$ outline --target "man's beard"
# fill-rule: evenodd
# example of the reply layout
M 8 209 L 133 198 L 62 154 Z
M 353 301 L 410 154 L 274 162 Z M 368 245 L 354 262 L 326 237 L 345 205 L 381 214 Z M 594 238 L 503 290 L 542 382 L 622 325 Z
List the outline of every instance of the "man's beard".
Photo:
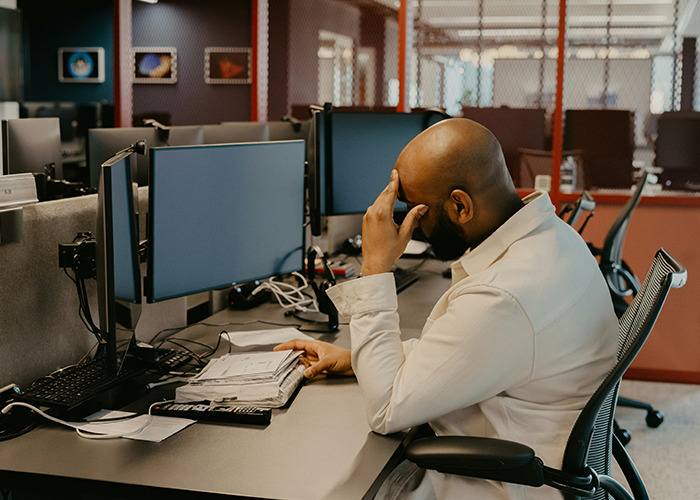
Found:
M 459 226 L 451 221 L 443 210 L 439 215 L 436 224 L 433 229 L 430 236 L 425 238 L 431 245 L 433 253 L 437 259 L 444 261 L 451 261 L 456 260 L 462 256 L 469 248 L 469 244 Z

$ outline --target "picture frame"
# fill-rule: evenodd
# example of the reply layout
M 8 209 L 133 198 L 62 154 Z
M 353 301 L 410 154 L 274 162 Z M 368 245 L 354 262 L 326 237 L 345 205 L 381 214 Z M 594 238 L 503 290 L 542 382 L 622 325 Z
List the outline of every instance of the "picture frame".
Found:
M 105 80 L 105 55 L 103 47 L 63 47 L 58 49 L 58 76 L 59 82 L 68 83 L 103 83 Z
M 133 83 L 138 84 L 175 84 L 177 81 L 177 50 L 173 47 L 133 47 Z
M 205 47 L 205 82 L 208 84 L 250 84 L 252 80 L 251 73 L 251 62 L 252 52 L 250 47 Z

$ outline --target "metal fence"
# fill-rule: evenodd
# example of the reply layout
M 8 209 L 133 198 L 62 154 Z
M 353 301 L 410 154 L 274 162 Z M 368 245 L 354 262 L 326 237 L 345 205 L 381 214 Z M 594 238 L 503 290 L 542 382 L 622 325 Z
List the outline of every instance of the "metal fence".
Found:
M 305 86 L 306 103 L 332 102 L 336 106 L 384 109 L 399 106 L 402 88 L 409 109 L 439 107 L 452 116 L 470 116 L 480 109 L 505 108 L 543 111 L 545 140 L 539 147 L 550 150 L 557 80 L 558 37 L 560 28 L 560 5 L 566 5 L 566 36 L 563 90 L 564 128 L 577 110 L 623 110 L 629 113 L 631 124 L 629 136 L 636 166 L 651 165 L 656 119 L 661 112 L 680 109 L 683 68 L 682 47 L 693 9 L 699 9 L 696 0 L 571 0 L 565 3 L 558 0 L 344 0 L 294 0 L 291 5 L 303 5 L 302 14 L 292 14 L 291 30 L 308 32 L 300 40 L 317 42 L 318 51 L 303 53 L 317 60 L 303 61 L 302 52 L 291 47 L 290 67 L 312 68 L 291 86 Z M 697 76 L 691 106 L 699 108 Z M 406 13 L 405 34 L 402 38 L 401 9 Z M 291 88 L 291 105 L 300 101 L 293 96 L 300 93 Z M 402 51 L 406 62 L 402 68 Z

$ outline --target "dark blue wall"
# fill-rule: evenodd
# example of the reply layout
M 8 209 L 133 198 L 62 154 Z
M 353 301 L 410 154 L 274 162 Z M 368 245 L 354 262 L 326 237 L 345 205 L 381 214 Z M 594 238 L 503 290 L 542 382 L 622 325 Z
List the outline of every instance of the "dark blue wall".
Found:
M 251 47 L 251 0 L 169 0 L 155 4 L 133 2 L 133 15 L 132 38 L 134 47 L 174 47 L 177 51 L 177 82 L 173 84 L 133 84 L 133 115 L 153 113 L 169 113 L 171 125 L 217 123 L 223 121 L 250 121 L 250 106 L 251 86 L 247 84 L 206 84 L 204 78 L 204 47 Z
M 23 19 L 24 73 L 24 101 L 64 101 L 85 102 L 114 101 L 113 68 L 113 13 L 111 0 L 18 0 L 18 9 L 22 9 Z M 59 47 L 103 47 L 105 52 L 105 81 L 101 83 L 63 83 L 58 81 L 58 51 Z

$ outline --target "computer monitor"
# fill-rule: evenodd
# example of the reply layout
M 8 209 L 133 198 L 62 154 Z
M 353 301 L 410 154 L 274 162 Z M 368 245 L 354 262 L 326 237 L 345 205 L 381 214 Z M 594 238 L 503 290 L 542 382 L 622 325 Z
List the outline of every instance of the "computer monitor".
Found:
M 149 127 L 105 128 L 88 130 L 87 148 L 86 153 L 91 187 L 96 187 L 99 180 L 101 164 L 117 152 L 138 141 L 145 140 L 148 147 L 154 147 L 176 145 L 190 145 L 202 143 L 203 132 L 201 126 L 175 126 L 170 128 L 167 140 L 160 140 L 157 128 Z M 137 168 L 135 180 L 139 185 L 148 185 L 148 154 L 137 157 Z
M 2 143 L 3 173 L 8 174 L 27 173 L 44 174 L 53 168 L 52 179 L 63 179 L 62 164 L 62 151 L 61 146 L 60 123 L 58 118 L 19 118 L 19 119 L 2 120 Z
M 137 206 L 137 192 L 132 179 L 134 148 L 126 148 L 102 164 L 98 193 L 96 252 L 98 291 L 99 325 L 103 343 L 102 348 L 107 356 L 109 369 L 113 376 L 117 373 L 116 320 L 118 301 L 140 304 L 142 295 L 140 269 Z
M 366 211 L 389 181 L 391 171 L 401 151 L 413 138 L 434 123 L 446 117 L 432 112 L 410 113 L 386 112 L 334 111 L 327 104 L 321 112 L 315 113 L 313 129 L 315 149 L 309 165 L 310 173 L 310 189 L 320 189 L 319 193 L 309 192 L 310 200 L 317 200 L 319 213 L 325 215 L 360 214 Z
M 70 102 L 55 102 L 44 106 L 40 106 L 36 109 L 36 113 L 35 117 L 42 118 L 55 117 L 59 119 L 60 125 L 60 133 L 62 142 L 69 142 L 74 140 L 76 136 L 78 117 L 78 107 L 76 103 Z
M 271 140 L 267 123 L 263 122 L 225 122 L 220 124 L 203 125 L 203 144 L 221 144 L 251 142 L 266 141 Z
M 654 147 L 655 153 L 655 166 L 664 168 L 659 177 L 660 183 L 665 190 L 700 191 L 700 147 L 698 147 L 698 138 L 700 138 L 700 111 L 674 111 L 664 113 L 657 119 L 657 135 Z
M 520 187 L 525 187 L 520 176 L 520 154 L 519 149 L 524 148 L 535 150 L 544 150 L 546 146 L 545 121 L 545 110 L 541 108 L 479 107 L 472 107 L 464 106 L 462 116 L 477 122 L 487 128 L 499 141 L 507 167 L 516 185 Z
M 288 141 L 161 148 L 151 148 L 148 226 L 148 268 L 146 284 L 146 296 L 149 303 L 301 270 L 303 265 L 304 179 L 305 141 Z
M 564 150 L 582 150 L 584 167 L 587 183 L 593 188 L 629 189 L 633 184 L 633 163 L 635 147 L 634 136 L 634 111 L 621 109 L 565 109 L 563 146 Z
M 667 169 L 682 169 L 695 168 L 700 170 L 700 148 L 697 141 L 700 137 L 700 111 L 675 111 L 661 114 L 657 121 L 657 137 L 655 143 L 655 165 Z

